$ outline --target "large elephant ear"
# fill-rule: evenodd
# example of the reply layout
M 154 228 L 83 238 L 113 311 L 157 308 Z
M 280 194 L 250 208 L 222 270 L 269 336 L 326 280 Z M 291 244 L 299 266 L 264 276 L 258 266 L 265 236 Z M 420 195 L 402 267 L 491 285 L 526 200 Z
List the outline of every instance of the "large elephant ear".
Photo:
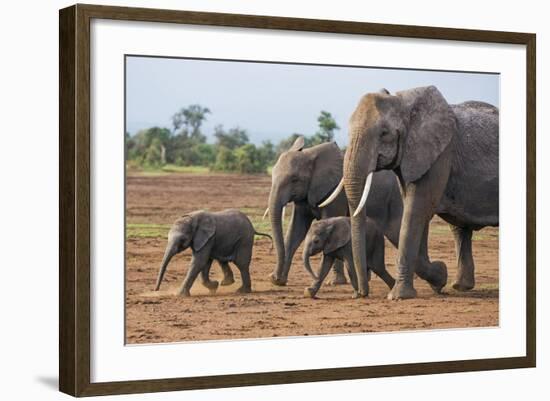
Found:
M 406 109 L 410 110 L 408 127 L 406 136 L 401 164 L 401 172 L 405 182 L 414 182 L 423 176 L 450 143 L 457 129 L 455 115 L 443 96 L 435 86 L 430 86 L 396 93 L 405 103 Z
M 326 223 L 330 228 L 330 234 L 327 241 L 325 245 L 325 253 L 331 253 L 344 246 L 351 240 L 351 227 L 348 220 L 338 218 L 333 221 Z
M 195 252 L 199 251 L 205 246 L 209 239 L 213 237 L 215 233 L 216 229 L 215 222 L 213 217 L 203 212 L 199 212 L 193 216 L 194 220 L 195 228 L 192 247 Z
M 304 151 L 308 153 L 313 160 L 311 179 L 308 191 L 308 202 L 310 206 L 317 207 L 325 198 L 329 196 L 339 183 L 342 178 L 343 172 L 343 154 L 335 142 L 325 143 L 309 148 Z

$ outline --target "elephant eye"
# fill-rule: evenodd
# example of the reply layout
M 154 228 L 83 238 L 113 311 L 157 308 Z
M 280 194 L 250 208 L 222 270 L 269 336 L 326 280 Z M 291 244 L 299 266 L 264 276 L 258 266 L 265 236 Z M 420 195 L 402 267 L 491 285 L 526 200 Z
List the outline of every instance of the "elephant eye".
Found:
M 385 129 L 383 130 L 382 131 L 381 136 L 384 137 L 388 136 L 389 135 L 389 131 Z

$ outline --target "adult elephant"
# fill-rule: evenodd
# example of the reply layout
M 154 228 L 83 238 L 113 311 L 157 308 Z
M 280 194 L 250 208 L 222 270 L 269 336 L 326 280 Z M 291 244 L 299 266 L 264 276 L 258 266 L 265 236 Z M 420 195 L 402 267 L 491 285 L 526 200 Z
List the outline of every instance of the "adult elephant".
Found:
M 436 213 L 453 227 L 458 253 L 458 272 L 453 286 L 461 291 L 474 287 L 474 265 L 471 253 L 471 232 L 487 226 L 499 226 L 499 181 L 498 158 L 499 113 L 497 108 L 487 103 L 472 101 L 450 106 L 436 87 L 430 86 L 398 92 L 393 96 L 383 89 L 380 93 L 368 94 L 361 99 L 350 120 L 350 142 L 344 158 L 344 178 L 338 188 L 345 188 L 352 213 L 352 242 L 355 266 L 357 270 L 359 294 L 368 296 L 368 285 L 364 246 L 365 228 L 365 204 L 368 196 L 371 173 L 381 170 L 391 170 L 398 176 L 404 205 L 398 255 L 398 276 L 395 284 L 388 296 L 389 300 L 413 298 L 417 295 L 413 285 L 414 273 L 437 287 L 446 281 L 447 272 L 444 265 L 415 263 L 423 249 L 427 248 L 429 222 Z
M 321 208 L 317 206 L 328 197 L 342 179 L 343 169 L 343 154 L 335 143 L 325 143 L 304 149 L 304 137 L 298 137 L 290 149 L 281 154 L 272 171 L 272 185 L 269 197 L 269 211 L 273 237 L 277 253 L 277 264 L 270 277 L 273 285 L 286 285 L 293 256 L 307 234 L 313 220 L 348 215 L 348 201 L 344 192 L 338 194 L 327 207 Z M 384 234 L 393 244 L 397 246 L 402 210 L 402 202 L 397 181 L 391 172 L 376 173 L 373 182 L 373 191 L 368 203 L 368 215 L 374 219 Z M 294 203 L 294 209 L 285 239 L 283 240 L 282 220 L 283 208 L 290 202 Z M 336 276 L 334 280 L 341 280 L 343 270 L 341 262 L 337 260 L 338 266 L 335 262 Z M 384 247 L 384 238 L 375 246 Z

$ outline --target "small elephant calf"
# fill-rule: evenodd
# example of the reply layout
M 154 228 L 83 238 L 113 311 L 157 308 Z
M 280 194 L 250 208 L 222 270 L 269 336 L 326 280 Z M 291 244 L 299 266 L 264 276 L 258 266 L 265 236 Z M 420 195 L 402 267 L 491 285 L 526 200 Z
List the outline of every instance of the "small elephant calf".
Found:
M 170 230 L 168 236 L 168 241 L 156 284 L 155 291 L 158 291 L 168 264 L 173 256 L 191 247 L 193 254 L 190 268 L 178 294 L 189 297 L 191 287 L 200 272 L 202 284 L 213 293 L 218 289 L 218 281 L 210 280 L 209 275 L 212 262 L 216 259 L 222 268 L 225 275 L 221 285 L 228 285 L 234 282 L 233 275 L 228 263 L 233 262 L 241 272 L 242 284 L 237 292 L 244 293 L 251 293 L 251 282 L 249 270 L 255 234 L 272 238 L 267 234 L 256 232 L 247 216 L 238 210 L 230 209 L 218 212 L 195 211 L 176 220 Z
M 311 286 L 305 289 L 304 295 L 311 298 L 315 297 L 328 273 L 335 259 L 345 261 L 354 291 L 354 297 L 357 297 L 357 279 L 353 259 L 351 239 L 351 223 L 349 217 L 334 217 L 320 220 L 314 223 L 308 233 L 305 240 L 303 254 L 304 267 L 315 280 Z M 373 271 L 392 289 L 395 282 L 392 276 L 387 272 L 384 259 L 384 237 L 373 220 L 367 217 L 366 249 L 368 269 Z M 311 255 L 319 254 L 322 250 L 323 254 L 318 276 L 312 270 L 309 259 Z

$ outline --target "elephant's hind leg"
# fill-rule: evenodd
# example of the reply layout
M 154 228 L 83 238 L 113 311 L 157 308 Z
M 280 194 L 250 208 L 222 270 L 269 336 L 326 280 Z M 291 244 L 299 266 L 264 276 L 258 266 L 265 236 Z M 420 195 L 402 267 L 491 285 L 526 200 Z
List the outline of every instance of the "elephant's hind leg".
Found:
M 252 292 L 250 274 L 249 269 L 252 256 L 252 244 L 248 247 L 242 247 L 237 257 L 234 262 L 240 272 L 242 282 L 241 286 L 237 291 L 237 293 L 248 293 Z
M 344 269 L 343 262 L 337 259 L 335 259 L 333 266 L 333 277 L 329 284 L 334 285 L 340 285 L 347 284 L 347 280 L 345 275 L 344 273 Z
M 219 283 L 223 286 L 227 286 L 232 284 L 235 282 L 233 273 L 231 269 L 231 268 L 227 262 L 219 262 L 219 264 L 222 270 L 224 277 L 221 283 Z
M 207 263 L 205 267 L 201 270 L 201 281 L 204 286 L 209 290 L 211 294 L 214 294 L 217 290 L 219 285 L 218 281 L 214 280 L 210 280 L 210 279 L 209 275 L 212 262 L 211 258 Z
M 467 291 L 473 289 L 475 285 L 475 268 L 472 253 L 472 230 L 469 228 L 464 228 L 450 225 L 451 229 L 453 233 L 455 241 L 457 261 L 457 273 L 452 286 L 455 290 L 462 291 Z

